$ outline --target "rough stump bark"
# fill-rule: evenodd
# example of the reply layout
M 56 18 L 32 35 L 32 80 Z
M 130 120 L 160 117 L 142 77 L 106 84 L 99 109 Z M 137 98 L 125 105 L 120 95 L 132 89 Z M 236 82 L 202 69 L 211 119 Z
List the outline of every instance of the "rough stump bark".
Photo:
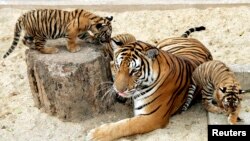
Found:
M 45 112 L 58 117 L 61 119 L 68 121 L 83 120 L 90 118 L 103 111 L 108 107 L 100 100 L 98 95 L 103 95 L 107 91 L 108 87 L 104 89 L 101 87 L 107 82 L 111 82 L 112 79 L 109 66 L 109 59 L 103 56 L 102 52 L 96 49 L 101 47 L 99 46 L 88 45 L 88 46 L 81 47 L 80 51 L 76 53 L 72 53 L 68 52 L 65 48 L 59 48 L 59 52 L 55 54 L 43 54 L 37 51 L 33 50 L 27 50 L 26 53 L 27 72 L 35 106 L 41 109 Z

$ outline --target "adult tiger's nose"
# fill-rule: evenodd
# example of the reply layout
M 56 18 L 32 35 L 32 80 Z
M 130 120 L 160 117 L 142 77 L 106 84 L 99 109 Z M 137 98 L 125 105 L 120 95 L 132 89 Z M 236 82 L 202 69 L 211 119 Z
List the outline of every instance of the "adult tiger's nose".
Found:
M 128 94 L 126 94 L 126 90 L 124 91 L 120 91 L 116 89 L 118 88 L 114 87 L 114 89 L 118 94 L 119 96 L 124 97 L 128 97 Z
M 123 88 L 119 86 L 113 85 L 114 90 L 118 93 L 124 93 L 127 89 L 128 88 Z

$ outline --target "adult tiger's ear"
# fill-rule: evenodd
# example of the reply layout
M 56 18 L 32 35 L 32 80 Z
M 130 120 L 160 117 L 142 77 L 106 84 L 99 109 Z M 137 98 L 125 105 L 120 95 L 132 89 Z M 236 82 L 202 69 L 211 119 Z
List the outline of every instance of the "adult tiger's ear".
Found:
M 157 58 L 155 57 L 159 54 L 159 50 L 156 48 L 150 48 L 152 49 L 148 49 L 146 52 L 147 57 L 149 57 L 151 59 Z
M 123 46 L 124 44 L 120 41 L 113 40 L 116 45 L 119 46 Z
M 105 17 L 107 20 L 112 21 L 113 20 L 113 16 L 109 16 L 111 17 Z
M 114 49 L 112 50 L 115 50 L 124 45 L 123 44 L 123 43 L 119 41 L 114 41 L 116 40 L 111 39 L 110 43 L 112 48 Z
M 218 88 L 224 93 L 225 93 L 227 88 L 225 87 L 221 88 Z

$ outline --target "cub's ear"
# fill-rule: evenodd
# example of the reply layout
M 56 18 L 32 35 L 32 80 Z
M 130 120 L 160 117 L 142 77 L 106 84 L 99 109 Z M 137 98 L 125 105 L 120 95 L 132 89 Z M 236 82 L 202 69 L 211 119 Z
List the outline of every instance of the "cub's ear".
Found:
M 240 93 L 240 89 L 239 91 L 239 94 L 245 94 L 245 93 L 249 93 L 250 91 L 250 89 L 245 89 L 247 90 L 241 90 L 241 93 Z
M 104 26 L 103 25 L 102 23 L 98 23 L 97 25 L 96 23 L 96 28 L 99 29 Z
M 105 17 L 107 20 L 112 21 L 113 20 L 113 16 L 109 16 L 111 17 Z
M 218 88 L 224 93 L 225 93 L 227 88 L 225 87 L 221 88 Z
M 146 52 L 147 57 L 149 57 L 151 59 L 157 58 L 155 57 L 159 54 L 159 50 L 156 48 L 150 48 L 152 49 L 148 49 Z

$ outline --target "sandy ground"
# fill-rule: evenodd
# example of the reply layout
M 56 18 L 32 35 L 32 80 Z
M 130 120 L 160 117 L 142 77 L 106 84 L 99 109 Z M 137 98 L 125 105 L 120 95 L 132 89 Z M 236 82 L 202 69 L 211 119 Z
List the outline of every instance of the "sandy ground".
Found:
M 191 36 L 200 40 L 212 52 L 214 59 L 218 59 L 228 64 L 250 64 L 250 39 L 250 7 L 236 7 L 234 8 L 210 8 L 202 10 L 192 8 L 188 9 L 157 11 L 139 11 L 116 13 L 108 12 L 92 11 L 100 15 L 107 16 L 114 16 L 113 29 L 113 35 L 126 32 L 135 35 L 137 39 L 151 43 L 172 36 L 179 36 L 190 27 L 199 26 L 203 25 L 208 29 L 205 31 L 194 33 Z M 24 52 L 27 49 L 21 42 L 16 49 L 4 62 L 0 60 L 0 141 L 11 140 L 58 140 L 62 141 L 75 140 L 84 140 L 86 132 L 90 129 L 103 123 L 120 119 L 126 117 L 126 112 L 121 116 L 117 116 L 115 112 L 94 118 L 88 121 L 77 123 L 67 122 L 63 122 L 42 112 L 34 106 L 31 93 L 29 87 L 26 69 L 25 57 Z M 170 124 L 166 128 L 157 130 L 141 136 L 136 136 L 132 138 L 121 139 L 123 140 L 172 140 L 181 140 L 186 141 L 190 139 L 200 141 L 207 140 L 207 135 L 206 130 L 207 126 L 206 113 L 198 104 L 185 113 L 175 116 L 171 119 Z M 6 9 L 0 9 L 0 56 L 3 56 L 10 46 L 12 41 L 14 27 L 16 20 L 24 11 L 19 9 Z M 190 117 L 195 119 L 184 120 Z M 182 131 L 178 130 L 183 126 Z M 188 134 L 182 134 L 189 131 Z

